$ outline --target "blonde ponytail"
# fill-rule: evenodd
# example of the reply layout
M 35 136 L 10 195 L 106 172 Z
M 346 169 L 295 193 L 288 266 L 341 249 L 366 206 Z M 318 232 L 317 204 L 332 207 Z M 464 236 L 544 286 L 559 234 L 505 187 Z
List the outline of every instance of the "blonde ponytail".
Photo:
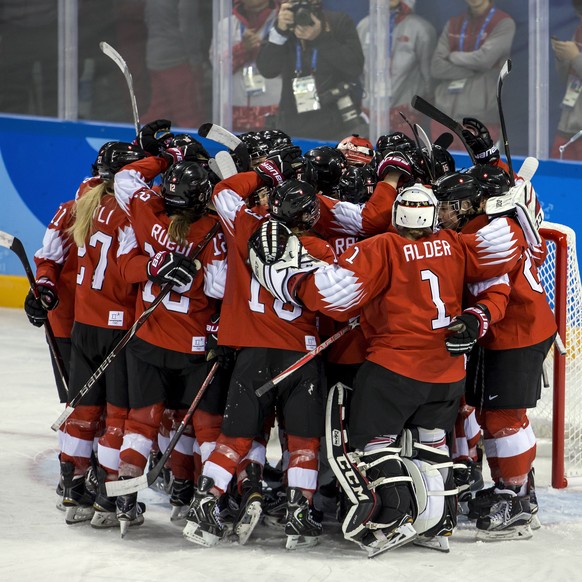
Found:
M 99 206 L 104 195 L 113 195 L 113 191 L 111 186 L 111 182 L 102 182 L 85 192 L 83 196 L 76 201 L 72 211 L 74 219 L 74 223 L 67 231 L 73 238 L 78 247 L 84 246 L 88 238 L 93 233 L 93 217 L 95 212 Z

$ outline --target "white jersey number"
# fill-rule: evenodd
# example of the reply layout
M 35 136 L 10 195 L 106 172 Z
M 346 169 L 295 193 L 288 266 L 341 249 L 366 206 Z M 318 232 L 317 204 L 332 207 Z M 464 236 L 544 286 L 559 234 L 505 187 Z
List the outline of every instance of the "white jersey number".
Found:
M 437 310 L 437 318 L 431 320 L 432 328 L 433 330 L 447 327 L 450 324 L 451 320 L 450 316 L 446 315 L 446 307 L 440 295 L 440 288 L 438 276 L 428 269 L 426 269 L 421 271 L 421 280 L 429 282 L 432 300 Z
M 108 252 L 112 242 L 112 237 L 100 231 L 96 231 L 89 239 L 89 245 L 95 248 L 99 244 L 101 245 L 98 262 L 95 268 L 91 284 L 92 289 L 101 290 L 103 286 L 108 260 Z M 85 275 L 85 267 L 82 265 L 77 276 L 77 284 L 81 285 Z M 78 257 L 85 257 L 87 250 L 86 245 L 78 248 Z
M 290 311 L 284 308 L 287 304 L 278 299 L 274 299 L 273 306 L 273 310 L 279 318 L 288 321 L 293 321 L 302 315 L 302 308 L 294 305 Z M 259 297 L 261 286 L 258 280 L 253 275 L 251 279 L 249 307 L 253 312 L 260 313 L 265 313 L 265 304 L 260 302 Z

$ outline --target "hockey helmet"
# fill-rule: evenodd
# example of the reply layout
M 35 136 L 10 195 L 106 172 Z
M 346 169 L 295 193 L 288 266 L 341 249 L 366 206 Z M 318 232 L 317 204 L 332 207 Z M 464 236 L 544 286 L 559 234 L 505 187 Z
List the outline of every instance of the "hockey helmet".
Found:
M 478 164 L 467 169 L 467 174 L 472 176 L 478 181 L 481 186 L 483 195 L 487 198 L 495 196 L 500 196 L 508 192 L 511 186 L 511 181 L 509 175 L 502 167 Z
M 355 166 L 362 166 L 367 164 L 371 161 L 374 154 L 373 146 L 369 140 L 361 137 L 357 134 L 352 134 L 351 136 L 345 138 L 336 146 L 343 154 L 348 164 Z
M 478 181 L 472 176 L 466 173 L 454 172 L 440 177 L 433 185 L 433 192 L 439 202 L 439 220 L 441 227 L 458 230 L 464 226 L 468 220 L 478 212 L 482 198 L 482 189 Z
M 368 166 L 351 166 L 345 170 L 340 179 L 338 186 L 338 196 L 340 200 L 360 204 L 364 203 L 371 197 L 378 180 L 376 172 Z
M 270 195 L 269 202 L 269 211 L 272 218 L 281 221 L 289 228 L 296 228 L 302 231 L 310 230 L 319 218 L 320 210 L 320 203 L 315 188 L 309 183 L 297 180 L 291 179 L 274 188 Z
M 415 184 L 402 190 L 397 196 L 393 206 L 392 215 L 392 222 L 395 227 L 409 229 L 429 229 L 435 233 L 437 229 L 437 221 L 438 217 L 437 208 L 438 202 L 431 188 L 419 184 Z
M 330 146 L 319 146 L 308 151 L 303 156 L 308 166 L 310 165 L 315 175 L 317 188 L 326 194 L 330 194 L 332 190 L 337 186 L 343 172 L 347 167 L 347 162 L 342 152 L 335 148 Z
M 94 174 L 99 176 L 102 180 L 112 180 L 115 174 L 123 167 L 131 163 L 145 158 L 146 155 L 142 148 L 136 145 L 124 142 L 111 141 L 104 144 L 99 151 L 94 166 Z
M 192 210 L 201 215 L 205 213 L 212 191 L 212 186 L 207 172 L 199 163 L 187 161 L 181 161 L 168 168 L 162 177 L 161 190 L 167 210 L 182 209 Z

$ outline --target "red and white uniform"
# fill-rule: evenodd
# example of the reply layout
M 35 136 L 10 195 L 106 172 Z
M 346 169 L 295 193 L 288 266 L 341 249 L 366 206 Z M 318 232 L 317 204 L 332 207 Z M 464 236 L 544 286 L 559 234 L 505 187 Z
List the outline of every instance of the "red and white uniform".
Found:
M 267 290 L 263 289 L 252 273 L 248 265 L 248 241 L 251 235 L 267 217 L 256 215 L 247 208 L 245 200 L 263 184 L 255 172 L 239 174 L 221 182 L 216 187 L 213 196 L 213 202 L 222 223 L 228 248 L 229 274 L 221 310 L 221 322 L 219 330 L 219 344 L 237 347 L 264 347 L 307 352 L 315 348 L 320 341 L 316 327 L 316 314 L 293 305 L 276 300 Z M 332 250 L 327 242 L 314 236 L 302 235 L 301 242 L 311 255 L 331 263 L 335 258 Z
M 444 230 L 413 242 L 395 233 L 387 233 L 357 243 L 339 258 L 339 264 L 321 268 L 301 283 L 298 290 L 299 297 L 309 309 L 322 311 L 334 317 L 342 318 L 361 307 L 363 316 L 362 328 L 368 344 L 367 359 L 394 372 L 419 381 L 437 383 L 457 382 L 465 376 L 464 358 L 452 358 L 445 348 L 446 329 L 453 317 L 462 311 L 462 291 L 466 281 L 477 281 L 498 276 L 514 267 L 520 259 L 521 251 L 506 219 L 499 219 L 488 225 L 492 232 L 510 242 L 497 245 L 480 235 L 462 235 Z M 414 317 L 406 317 L 410 309 L 414 309 Z M 494 322 L 496 309 L 490 308 Z M 417 366 L 419 361 L 425 362 L 421 369 Z

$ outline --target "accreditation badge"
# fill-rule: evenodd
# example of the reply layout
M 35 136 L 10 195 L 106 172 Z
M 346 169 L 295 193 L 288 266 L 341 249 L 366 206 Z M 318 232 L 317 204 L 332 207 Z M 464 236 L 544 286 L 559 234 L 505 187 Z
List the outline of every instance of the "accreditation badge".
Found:
M 563 99 L 562 103 L 562 107 L 567 108 L 573 108 L 579 96 L 582 91 L 582 79 L 581 79 L 570 74 L 567 90 Z
M 315 82 L 313 75 L 307 75 L 309 76 L 297 77 L 293 80 L 293 92 L 298 113 L 304 113 L 309 111 L 313 111 L 321 109 L 321 105 L 317 94 Z
M 243 75 L 244 85 L 247 96 L 251 97 L 266 93 L 266 82 L 264 77 L 259 72 L 255 64 L 243 67 Z
M 461 93 L 466 85 L 467 79 L 465 78 L 466 79 L 461 79 L 455 80 L 450 82 L 448 86 L 448 92 L 453 94 L 457 93 Z

